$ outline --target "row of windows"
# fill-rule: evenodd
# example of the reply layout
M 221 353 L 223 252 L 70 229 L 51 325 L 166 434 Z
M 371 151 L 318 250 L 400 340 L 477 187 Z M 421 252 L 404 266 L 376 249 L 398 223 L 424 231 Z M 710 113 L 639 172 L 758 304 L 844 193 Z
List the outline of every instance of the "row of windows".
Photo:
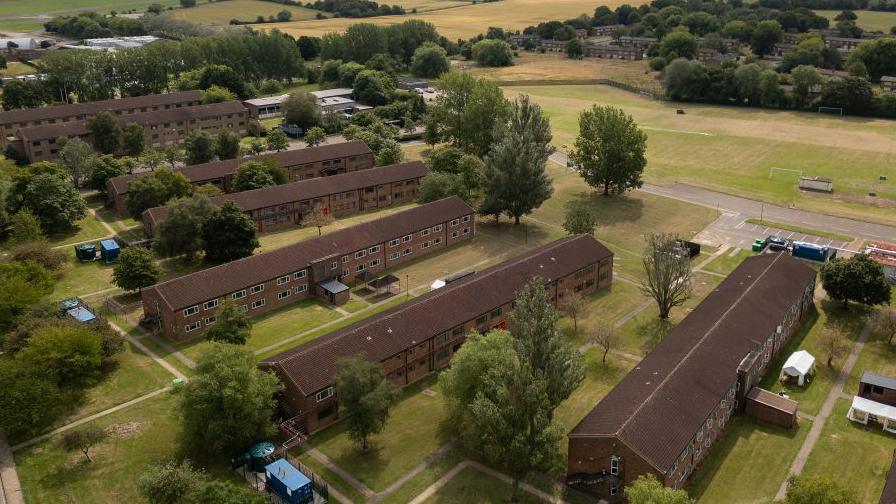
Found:
M 291 280 L 297 280 L 305 278 L 307 272 L 303 270 L 289 275 L 282 276 L 277 279 L 277 285 L 283 285 Z M 182 310 L 183 316 L 186 317 L 193 315 L 199 312 L 199 305 L 195 305 Z M 219 304 L 219 299 L 212 299 L 202 304 L 204 310 L 216 308 Z M 247 297 L 247 292 L 246 288 L 231 294 L 232 300 L 237 300 Z M 249 288 L 249 294 L 256 294 L 264 291 L 264 284 L 258 284 Z M 302 290 L 307 289 L 307 285 L 302 285 Z M 254 304 L 259 301 L 253 302 L 253 308 L 255 308 Z

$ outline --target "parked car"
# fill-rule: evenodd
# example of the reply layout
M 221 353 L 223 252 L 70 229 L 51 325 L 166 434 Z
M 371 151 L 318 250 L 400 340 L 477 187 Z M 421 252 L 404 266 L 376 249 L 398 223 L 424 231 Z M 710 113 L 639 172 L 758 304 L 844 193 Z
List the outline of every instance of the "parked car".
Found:
M 767 238 L 768 246 L 770 250 L 777 251 L 782 251 L 787 249 L 788 244 L 788 240 L 782 237 L 773 235 Z
M 437 91 L 432 87 L 427 87 L 425 90 L 426 93 L 434 93 Z
M 418 94 L 424 94 L 424 89 L 417 87 L 412 89 L 412 90 Z

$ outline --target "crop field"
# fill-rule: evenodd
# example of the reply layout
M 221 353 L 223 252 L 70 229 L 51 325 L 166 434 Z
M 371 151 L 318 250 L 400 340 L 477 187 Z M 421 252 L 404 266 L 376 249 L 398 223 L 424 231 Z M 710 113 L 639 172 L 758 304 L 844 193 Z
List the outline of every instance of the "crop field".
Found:
M 0 4 L 0 17 L 26 16 L 31 15 L 53 15 L 63 13 L 88 10 L 106 12 L 113 10 L 120 12 L 128 11 L 132 9 L 139 11 L 145 10 L 148 5 L 156 3 L 166 6 L 174 6 L 179 4 L 179 0 L 63 0 L 3 0 Z
M 519 29 L 548 20 L 573 18 L 583 13 L 592 14 L 598 4 L 581 0 L 554 0 L 547 2 L 536 0 L 500 0 L 502 1 L 480 4 L 470 4 L 426 12 L 420 12 L 403 16 L 388 16 L 363 19 L 339 18 L 258 25 L 259 29 L 277 28 L 294 36 L 305 35 L 319 36 L 325 33 L 343 31 L 347 26 L 361 21 L 382 25 L 388 25 L 400 23 L 408 19 L 419 19 L 433 23 L 441 34 L 451 39 L 466 38 L 485 32 L 489 26 L 496 26 L 508 29 Z M 424 3 L 429 4 L 442 3 L 432 0 L 412 0 L 408 2 L 394 2 L 407 8 L 414 3 Z M 614 6 L 624 3 L 620 0 L 612 0 L 598 3 Z
M 171 10 L 167 15 L 179 19 L 199 24 L 212 24 L 227 25 L 233 18 L 242 21 L 255 21 L 258 16 L 268 17 L 273 16 L 283 10 L 291 11 L 293 20 L 313 20 L 319 11 L 302 7 L 290 6 L 258 0 L 229 0 L 224 2 L 204 3 L 192 8 Z
M 896 12 L 887 12 L 875 11 L 858 10 L 854 11 L 857 16 L 856 22 L 859 27 L 868 31 L 880 31 L 888 33 L 891 27 L 896 26 Z M 815 10 L 816 13 L 829 19 L 834 23 L 833 19 L 842 11 L 839 10 Z
M 896 133 L 892 121 L 862 118 L 838 118 L 807 113 L 662 102 L 606 86 L 590 85 L 560 85 L 556 86 L 517 86 L 505 88 L 505 95 L 529 94 L 551 116 L 555 145 L 564 150 L 570 149 L 577 134 L 579 112 L 596 104 L 620 107 L 630 114 L 648 135 L 648 166 L 645 173 L 647 181 L 657 183 L 683 182 L 779 204 L 848 217 L 890 223 L 896 222 L 896 183 L 891 174 L 896 155 Z M 797 182 L 800 175 L 828 177 L 834 180 L 834 195 L 809 194 L 798 191 Z M 889 181 L 878 182 L 880 175 L 889 175 Z M 876 191 L 876 199 L 866 196 L 869 191 Z M 686 114 L 676 114 L 676 108 L 683 108 Z

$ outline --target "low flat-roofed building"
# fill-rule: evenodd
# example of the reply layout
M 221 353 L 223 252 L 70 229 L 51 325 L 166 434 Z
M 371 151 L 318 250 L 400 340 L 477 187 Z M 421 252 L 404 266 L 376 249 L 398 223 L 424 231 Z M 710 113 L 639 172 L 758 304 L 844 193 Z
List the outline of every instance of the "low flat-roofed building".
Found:
M 859 46 L 858 45 L 866 41 L 865 39 L 857 38 L 835 37 L 825 37 L 824 41 L 825 47 L 834 48 L 846 52 L 850 52 Z
M 896 406 L 896 378 L 889 377 L 866 371 L 864 372 L 860 381 L 858 394 L 860 397 L 891 406 Z
M 816 271 L 789 255 L 778 253 L 750 257 L 742 263 L 597 404 L 569 434 L 567 482 L 581 490 L 614 501 L 622 500 L 623 487 L 642 475 L 653 474 L 667 487 L 682 488 L 725 429 L 732 415 L 743 412 L 747 393 L 757 384 L 775 357 L 797 330 L 812 305 Z
M 621 24 L 612 24 L 614 25 L 595 26 L 590 29 L 590 34 L 594 36 L 612 36 L 618 31 L 625 28 L 625 26 Z
M 896 284 L 896 246 L 883 243 L 867 243 L 864 253 L 883 267 L 884 274 L 888 282 Z
M 642 37 L 625 35 L 620 37 L 615 43 L 624 47 L 634 47 L 645 51 L 652 45 L 658 42 L 658 39 L 651 37 Z
M 617 45 L 605 44 L 587 44 L 584 49 L 585 56 L 609 59 L 634 60 L 642 60 L 645 52 L 641 49 L 633 46 L 625 47 Z
M 347 110 L 353 110 L 359 106 L 352 96 L 352 88 L 336 88 L 327 90 L 315 91 L 309 93 L 316 97 L 318 105 L 322 111 L 327 112 Z M 249 110 L 251 116 L 260 119 L 283 116 L 282 104 L 288 98 L 289 93 L 276 96 L 248 99 L 242 102 Z
M 544 49 L 549 52 L 565 52 L 568 41 L 552 40 L 541 40 L 540 47 Z
M 880 80 L 881 86 L 883 90 L 887 92 L 896 92 L 896 76 L 882 76 Z
M 164 337 L 174 340 L 185 340 L 202 334 L 216 321 L 215 314 L 223 299 L 228 297 L 241 305 L 249 316 L 256 316 L 312 296 L 334 305 L 344 304 L 349 298 L 348 288 L 342 288 L 360 276 L 366 276 L 470 240 L 475 234 L 474 209 L 457 197 L 453 196 L 286 246 L 272 251 L 248 257 L 159 283 L 141 291 L 143 309 L 146 317 Z
M 338 419 L 338 406 L 333 381 L 341 359 L 354 356 L 382 364 L 385 377 L 398 386 L 407 385 L 446 367 L 471 331 L 485 332 L 494 328 L 505 328 L 518 292 L 534 277 L 541 278 L 545 283 L 550 301 L 556 305 L 572 293 L 588 293 L 610 285 L 612 281 L 613 253 L 590 235 L 578 235 L 557 240 L 485 270 L 468 275 L 386 311 L 262 361 L 261 366 L 275 371 L 286 386 L 282 399 L 285 407 L 295 416 L 300 430 L 311 434 Z
M 188 166 L 178 170 L 194 185 L 212 184 L 217 186 L 225 192 L 231 192 L 230 182 L 239 166 L 249 161 L 271 158 L 285 169 L 291 181 L 296 181 L 368 169 L 374 166 L 373 151 L 362 141 L 352 141 L 284 151 L 252 157 L 218 161 Z M 108 203 L 120 215 L 127 214 L 127 196 L 129 184 L 133 179 L 147 175 L 146 173 L 115 177 L 107 181 L 106 188 Z
M 305 215 L 317 208 L 325 215 L 342 217 L 373 209 L 382 208 L 409 202 L 415 199 L 421 179 L 427 175 L 429 169 L 420 161 L 409 162 L 299 181 L 271 187 L 227 194 L 211 198 L 212 203 L 219 207 L 230 201 L 248 214 L 254 221 L 259 233 L 301 224 Z M 167 217 L 168 207 L 161 206 L 146 210 L 142 217 L 147 236 L 152 237 L 159 224 Z

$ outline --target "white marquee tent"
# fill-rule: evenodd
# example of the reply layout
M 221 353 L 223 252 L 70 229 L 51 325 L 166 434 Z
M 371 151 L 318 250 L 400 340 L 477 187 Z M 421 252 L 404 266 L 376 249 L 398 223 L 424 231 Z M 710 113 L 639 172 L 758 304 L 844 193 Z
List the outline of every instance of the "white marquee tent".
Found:
M 804 350 L 800 350 L 790 355 L 782 368 L 780 378 L 787 376 L 797 378 L 799 387 L 804 385 L 806 376 L 813 371 L 815 363 L 815 359 L 811 354 Z
M 883 429 L 892 433 L 896 433 L 896 407 L 888 405 L 857 396 L 854 396 L 853 401 L 847 416 L 850 420 L 867 425 L 869 419 L 874 420 L 882 424 Z

